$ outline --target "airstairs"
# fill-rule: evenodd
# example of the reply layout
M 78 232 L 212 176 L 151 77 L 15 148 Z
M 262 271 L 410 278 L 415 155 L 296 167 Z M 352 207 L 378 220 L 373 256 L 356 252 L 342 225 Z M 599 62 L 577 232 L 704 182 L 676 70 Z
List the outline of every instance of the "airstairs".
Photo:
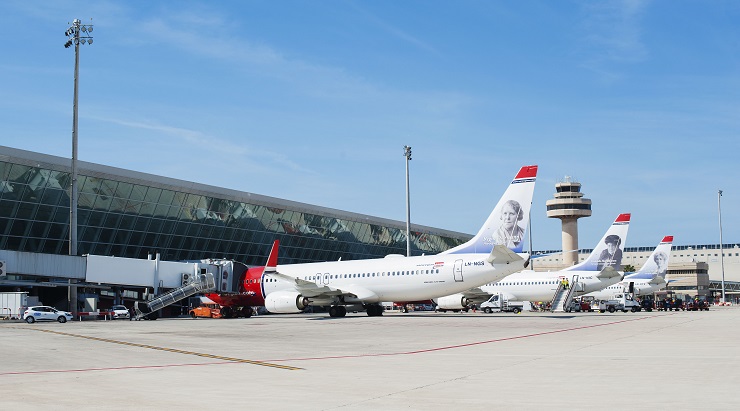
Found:
M 578 285 L 578 275 L 573 275 L 572 279 L 570 279 L 569 285 L 566 289 L 561 282 L 559 285 L 550 304 L 551 312 L 562 312 L 566 311 L 565 307 L 567 307 L 573 299 L 576 288 Z
M 134 320 L 147 319 L 155 319 L 157 315 L 153 315 L 156 311 L 198 293 L 205 292 L 216 288 L 214 276 L 210 273 L 196 275 L 193 281 L 185 285 L 153 299 L 140 306 L 138 302 L 135 306 L 136 315 Z

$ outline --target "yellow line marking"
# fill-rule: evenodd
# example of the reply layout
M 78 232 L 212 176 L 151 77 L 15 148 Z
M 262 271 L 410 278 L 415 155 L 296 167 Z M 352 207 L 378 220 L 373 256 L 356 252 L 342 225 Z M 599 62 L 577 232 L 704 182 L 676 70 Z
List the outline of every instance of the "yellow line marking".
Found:
M 215 355 L 182 350 L 171 348 L 162 347 L 115 340 L 81 335 L 62 332 L 58 331 L 39 329 L 30 329 L 30 330 L 49 333 L 104 342 L 116 344 L 169 352 L 216 359 L 233 362 L 242 363 L 289 370 L 302 370 L 302 368 L 295 367 L 259 361 L 229 357 Z M 22 328 L 25 330 L 29 330 L 28 328 Z

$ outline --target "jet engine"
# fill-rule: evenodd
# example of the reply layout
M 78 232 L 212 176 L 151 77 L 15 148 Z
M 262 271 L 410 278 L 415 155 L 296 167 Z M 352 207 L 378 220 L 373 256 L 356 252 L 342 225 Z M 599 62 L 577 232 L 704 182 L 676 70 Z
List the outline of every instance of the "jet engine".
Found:
M 300 312 L 309 305 L 309 300 L 298 292 L 290 291 L 277 291 L 269 294 L 264 298 L 265 302 L 265 308 L 272 313 L 295 313 Z
M 471 301 L 462 294 L 455 294 L 448 296 L 442 297 L 437 299 L 438 308 L 448 310 L 459 310 L 467 307 Z

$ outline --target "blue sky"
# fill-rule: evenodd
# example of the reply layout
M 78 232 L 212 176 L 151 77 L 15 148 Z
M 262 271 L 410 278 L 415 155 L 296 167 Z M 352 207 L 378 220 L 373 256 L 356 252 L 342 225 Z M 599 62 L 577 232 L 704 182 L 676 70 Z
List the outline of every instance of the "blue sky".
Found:
M 737 208 L 740 200 L 740 31 L 740 2 L 732 1 L 331 1 L 95 1 L 36 2 L 0 1 L 5 32 L 0 71 L 0 144 L 70 158 L 74 51 L 63 47 L 65 30 L 74 17 L 94 24 L 94 44 L 80 47 L 79 156 L 81 160 L 397 220 L 405 221 L 405 169 L 403 145 L 413 146 L 411 169 L 412 223 L 474 234 L 521 165 L 540 165 L 532 213 L 535 250 L 561 248 L 560 222 L 545 217 L 545 201 L 553 196 L 555 183 L 567 175 L 582 183 L 585 196 L 593 200 L 593 216 L 579 221 L 579 247 L 592 248 L 619 212 L 633 213 L 627 246 L 651 246 L 670 233 L 678 245 L 719 243 L 717 189 L 722 189 L 724 242 L 740 242 Z

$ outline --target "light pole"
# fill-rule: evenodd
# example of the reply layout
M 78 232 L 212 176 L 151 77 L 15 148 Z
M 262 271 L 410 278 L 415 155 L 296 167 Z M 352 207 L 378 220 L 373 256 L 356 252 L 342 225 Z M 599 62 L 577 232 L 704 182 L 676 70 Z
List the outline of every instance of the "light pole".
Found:
M 78 198 L 77 175 L 77 153 L 78 131 L 78 87 L 79 65 L 79 46 L 86 43 L 93 44 L 93 39 L 90 34 L 93 30 L 93 25 L 82 25 L 80 19 L 74 19 L 72 25 L 64 32 L 68 39 L 64 46 L 68 48 L 73 45 L 75 50 L 74 87 L 73 108 L 72 152 L 71 178 L 70 225 L 70 232 L 69 255 L 77 255 L 77 212 Z
M 530 263 L 529 268 L 530 270 L 534 271 L 533 262 L 532 255 L 533 257 L 532 238 L 532 227 L 531 210 L 531 206 L 530 204 L 529 219 L 529 259 Z
M 726 301 L 725 290 L 725 284 L 724 261 L 723 240 L 722 233 L 722 229 L 721 206 L 721 198 L 723 191 L 718 189 L 718 207 L 719 221 L 720 243 L 720 259 L 721 263 L 722 283 L 721 282 L 722 288 L 722 301 L 723 305 Z
M 411 157 L 412 154 L 410 146 L 404 146 L 404 155 L 406 159 L 406 215 L 407 219 L 406 223 L 407 245 L 407 257 L 410 256 L 410 206 L 410 201 L 409 178 L 409 162 L 412 158 Z

